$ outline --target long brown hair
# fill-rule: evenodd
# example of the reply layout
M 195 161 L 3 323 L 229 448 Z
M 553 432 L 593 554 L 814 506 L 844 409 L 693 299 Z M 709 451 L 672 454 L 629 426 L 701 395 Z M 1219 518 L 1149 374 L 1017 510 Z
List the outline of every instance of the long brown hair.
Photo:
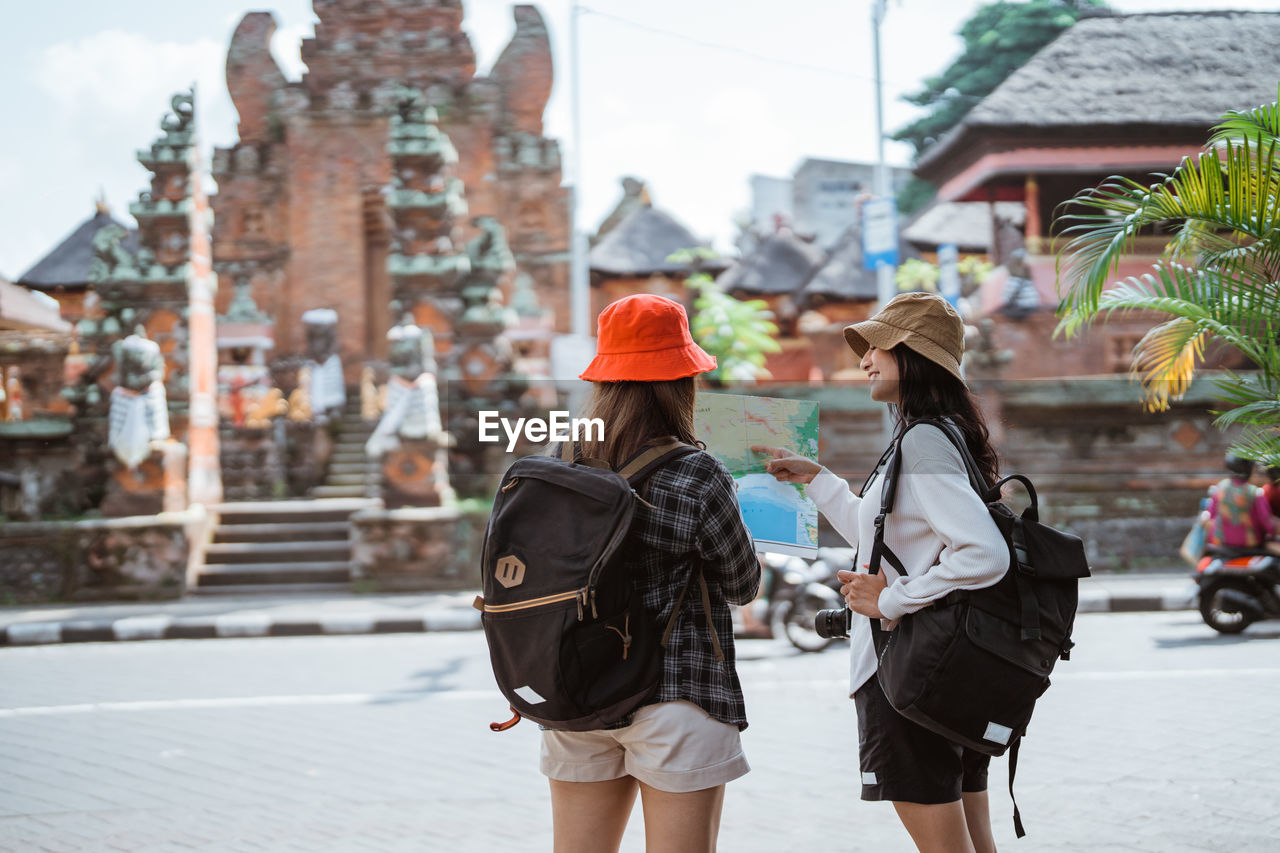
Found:
M 907 422 L 921 418 L 949 418 L 960 429 L 967 446 L 988 486 L 994 484 L 998 478 L 998 457 L 990 442 L 989 432 L 977 401 L 964 382 L 940 365 L 903 345 L 891 348 L 899 369 L 899 402 L 894 408 L 900 422 Z
M 666 436 L 674 436 L 686 443 L 702 445 L 694 437 L 694 403 L 697 396 L 694 377 L 666 381 L 626 381 L 593 383 L 593 391 L 582 416 L 601 419 L 604 425 L 603 441 L 582 442 L 578 452 L 583 456 L 601 459 L 618 468 L 637 453 L 648 441 Z

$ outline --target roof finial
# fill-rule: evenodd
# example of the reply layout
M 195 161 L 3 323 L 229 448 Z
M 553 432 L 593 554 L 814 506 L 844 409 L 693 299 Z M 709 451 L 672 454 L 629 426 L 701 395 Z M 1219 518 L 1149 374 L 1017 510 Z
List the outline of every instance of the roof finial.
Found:
M 95 200 L 95 212 L 99 214 L 110 214 L 110 207 L 105 194 L 105 190 L 100 186 L 98 194 Z

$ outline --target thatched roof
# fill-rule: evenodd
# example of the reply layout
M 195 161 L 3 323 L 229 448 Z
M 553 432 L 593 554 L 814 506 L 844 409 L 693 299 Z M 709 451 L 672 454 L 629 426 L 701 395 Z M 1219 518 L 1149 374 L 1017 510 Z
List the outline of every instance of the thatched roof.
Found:
M 837 300 L 861 301 L 878 299 L 877 272 L 863 269 L 862 235 L 860 227 L 854 225 L 845 231 L 832 248 L 828 257 L 804 286 L 802 292 L 805 297 L 824 296 Z
M 1016 130 L 1039 136 L 1063 130 L 1077 137 L 1083 132 L 1103 127 L 1157 129 L 1175 127 L 1209 129 L 1226 110 L 1250 108 L 1275 101 L 1280 60 L 1280 12 L 1203 11 L 1104 16 L 1082 18 L 1013 73 L 965 117 L 963 121 L 921 156 L 917 168 L 936 164 L 975 132 L 983 129 Z
M 701 246 L 701 242 L 683 225 L 668 214 L 645 205 L 634 210 L 612 228 L 591 250 L 588 256 L 590 271 L 610 275 L 642 276 L 657 273 L 679 273 L 688 271 L 690 264 L 676 263 L 666 260 L 672 253 Z M 725 261 L 710 260 L 701 265 L 712 272 L 725 268 Z
M 798 237 L 789 229 L 782 229 L 764 240 L 751 255 L 739 260 L 717 279 L 717 283 L 724 292 L 740 291 L 750 294 L 795 294 L 811 277 L 826 258 L 826 254 L 819 246 Z
M 914 245 L 934 247 L 953 243 L 962 250 L 983 251 L 990 249 L 992 236 L 992 208 L 987 202 L 939 202 L 925 209 L 903 228 L 902 237 Z M 995 215 L 1018 226 L 1022 226 L 1025 220 L 1026 208 L 1022 202 L 995 202 Z
M 62 241 L 18 279 L 17 283 L 37 291 L 46 291 L 61 287 L 71 289 L 83 288 L 87 286 L 89 270 L 94 257 L 92 243 L 97 231 L 110 224 L 126 227 L 112 218 L 108 211 L 100 209 L 95 215 L 81 223 Z M 136 231 L 130 230 L 128 235 L 121 243 L 122 247 L 130 251 L 137 251 L 138 239 Z

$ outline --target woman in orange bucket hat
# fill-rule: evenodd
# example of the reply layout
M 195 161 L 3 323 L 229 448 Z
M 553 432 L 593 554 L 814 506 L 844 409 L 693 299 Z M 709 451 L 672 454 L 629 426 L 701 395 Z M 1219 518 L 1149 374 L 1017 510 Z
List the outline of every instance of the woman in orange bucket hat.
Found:
M 734 661 L 733 631 L 729 605 L 753 601 L 760 583 L 760 565 L 741 517 L 731 476 L 716 458 L 702 449 L 675 459 L 646 478 L 638 488 L 642 499 L 621 552 L 627 555 L 625 566 L 657 627 L 665 627 L 691 574 L 701 565 L 707 596 L 688 595 L 667 644 L 661 679 L 649 701 L 616 727 L 589 732 L 542 731 L 541 771 L 550 778 L 555 853 L 595 853 L 618 850 L 638 792 L 643 802 L 648 849 L 714 853 L 726 783 L 749 771 L 738 733 L 747 726 L 744 700 Z M 697 445 L 693 430 L 696 375 L 715 369 L 716 361 L 692 340 L 683 306 L 662 296 L 640 293 L 611 303 L 599 316 L 598 353 L 580 378 L 595 383 L 585 414 L 604 421 L 603 441 L 579 443 L 576 455 L 601 459 L 617 470 L 649 444 L 673 437 Z

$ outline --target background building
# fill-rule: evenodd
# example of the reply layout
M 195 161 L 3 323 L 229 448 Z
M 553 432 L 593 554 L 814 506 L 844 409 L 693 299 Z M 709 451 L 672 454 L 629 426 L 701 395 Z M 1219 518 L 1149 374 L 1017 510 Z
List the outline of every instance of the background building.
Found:
M 858 198 L 875 190 L 875 164 L 811 158 L 806 158 L 788 179 L 753 174 L 750 180 L 752 196 L 750 232 L 766 236 L 785 224 L 799 235 L 812 238 L 821 248 L 830 249 L 857 219 Z M 890 192 L 896 195 L 910 177 L 911 169 L 890 166 Z
M 1013 355 L 1002 375 L 1006 378 L 1058 377 L 1129 371 L 1131 349 L 1160 317 L 1136 315 L 1116 317 L 1073 339 L 1055 338 L 1057 294 L 1056 253 L 1065 245 L 1056 219 L 1072 196 L 1117 174 L 1146 184 L 1173 170 L 1184 157 L 1198 155 L 1224 112 L 1274 102 L 1280 55 L 1280 12 L 1172 12 L 1085 18 L 1063 32 L 971 110 L 962 122 L 920 157 L 915 174 L 939 187 L 937 202 L 983 202 L 989 211 L 991 233 L 1004 233 L 1015 218 L 1002 213 L 1000 202 L 1020 202 L 1025 257 L 1018 260 L 1019 269 L 1000 268 L 984 283 L 978 307 L 994 319 L 994 346 Z M 1163 234 L 1140 235 L 1134 252 L 1119 264 L 1117 278 L 1148 273 L 1168 242 Z M 1010 285 L 1011 278 L 1027 279 L 1039 304 L 1032 310 L 1002 311 L 1018 288 Z M 1234 365 L 1231 353 L 1218 353 L 1209 365 Z M 928 238 L 913 228 L 912 241 L 919 244 Z

